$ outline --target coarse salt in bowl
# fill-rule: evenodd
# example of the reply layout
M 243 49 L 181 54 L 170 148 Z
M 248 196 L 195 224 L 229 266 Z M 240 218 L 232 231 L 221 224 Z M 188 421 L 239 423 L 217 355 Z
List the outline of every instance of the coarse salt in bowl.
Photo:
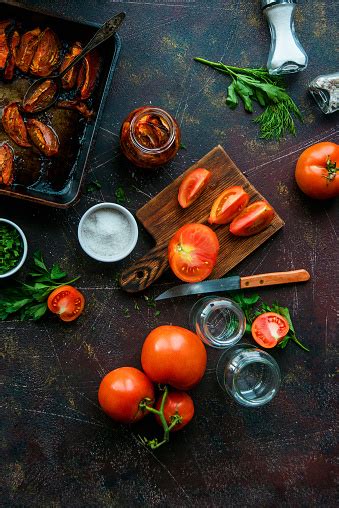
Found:
M 113 203 L 104 202 L 96 205 L 87 210 L 81 219 L 78 228 L 78 239 L 83 250 L 92 258 L 102 262 L 114 262 L 122 260 L 131 253 L 135 246 L 138 238 L 138 226 L 133 216 L 127 209 L 120 205 Z

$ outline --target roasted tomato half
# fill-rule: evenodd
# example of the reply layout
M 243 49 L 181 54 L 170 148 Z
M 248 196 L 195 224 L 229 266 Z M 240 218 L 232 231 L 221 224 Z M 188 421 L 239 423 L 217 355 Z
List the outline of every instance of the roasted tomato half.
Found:
M 192 399 L 186 392 L 174 391 L 170 391 L 167 396 L 164 406 L 164 413 L 165 419 L 169 427 L 171 426 L 177 417 L 177 423 L 170 429 L 172 432 L 181 430 L 184 427 L 192 420 L 194 413 L 194 404 Z M 162 396 L 157 401 L 155 407 L 159 411 L 162 401 Z M 156 420 L 159 425 L 162 425 L 160 418 L 156 415 Z
M 273 348 L 282 341 L 289 331 L 289 326 L 288 322 L 284 317 L 279 314 L 272 312 L 268 312 L 260 315 L 256 318 L 252 325 L 251 330 L 252 335 L 255 341 L 261 346 L 265 348 Z
M 304 193 L 312 198 L 319 199 L 327 199 L 339 196 L 339 145 L 331 142 L 322 142 L 314 145 L 308 148 L 303 152 L 298 160 L 295 173 L 296 181 L 299 187 Z
M 11 138 L 14 142 L 20 146 L 26 147 L 30 147 L 31 145 L 28 140 L 26 126 L 18 108 L 18 103 L 15 102 L 8 105 L 4 108 L 2 119 L 2 123 L 5 131 Z
M 12 20 L 3 20 L 5 21 L 0 21 L 0 70 L 4 69 L 7 61 L 8 56 L 10 51 L 8 43 L 7 34 L 8 29 L 10 28 L 12 24 Z
M 208 184 L 212 176 L 211 172 L 203 168 L 199 168 L 192 171 L 184 177 L 180 185 L 178 195 L 178 202 L 182 208 L 186 208 L 190 206 L 201 194 Z
M 246 207 L 230 224 L 230 232 L 237 236 L 247 237 L 258 233 L 265 229 L 272 221 L 275 215 L 274 209 L 265 201 L 257 201 Z
M 14 31 L 11 37 L 10 43 L 9 46 L 9 51 L 10 49 L 9 55 L 4 73 L 4 78 L 6 81 L 10 81 L 13 79 L 15 67 L 15 62 L 17 50 L 20 42 L 20 36 L 18 32 Z
M 57 288 L 49 295 L 47 303 L 50 311 L 58 315 L 62 321 L 69 322 L 74 320 L 78 318 L 82 312 L 84 308 L 85 303 L 85 299 L 82 293 L 74 287 L 65 285 Z
M 54 130 L 50 127 L 35 119 L 29 119 L 27 122 L 27 129 L 30 137 L 34 144 L 45 156 L 49 157 L 57 155 L 59 148 L 59 141 L 57 135 Z
M 70 69 L 62 78 L 62 84 L 63 88 L 67 90 L 71 89 L 75 86 L 77 78 L 78 73 L 81 66 L 81 62 Z M 59 70 L 61 72 L 68 67 L 75 58 L 81 53 L 82 49 L 80 42 L 76 42 L 70 49 L 70 50 L 65 56 Z
M 54 32 L 50 28 L 46 28 L 39 37 L 38 43 L 32 60 L 30 66 L 30 72 L 35 75 L 41 77 L 49 76 L 59 63 L 60 49 L 60 43 L 58 38 Z
M 28 97 L 26 99 L 23 103 L 22 109 L 26 112 L 33 113 L 40 110 L 45 108 L 54 98 L 57 91 L 57 85 L 55 81 L 50 79 L 47 79 L 41 83 L 34 89 L 32 94 Z
M 96 83 L 100 68 L 100 57 L 98 52 L 95 48 L 85 56 L 77 77 L 77 85 L 79 92 L 80 98 L 84 100 L 88 99 L 92 93 Z
M 211 224 L 228 224 L 246 207 L 249 201 L 250 197 L 247 192 L 244 191 L 243 187 L 239 186 L 233 186 L 223 191 L 216 199 L 213 204 L 208 221 Z
M 198 282 L 203 280 L 210 275 L 216 263 L 217 257 L 219 250 L 219 242 L 216 234 L 209 227 L 202 224 L 193 223 L 185 225 L 178 230 L 169 242 L 168 253 L 169 263 L 172 270 L 177 277 L 186 282 Z
M 21 39 L 20 44 L 16 53 L 16 66 L 23 72 L 27 73 L 29 69 L 37 46 L 39 41 L 39 37 L 41 33 L 40 28 L 37 28 L 22 35 Z
M 6 143 L 0 144 L 0 184 L 6 185 L 6 186 L 10 185 L 13 181 L 13 176 L 14 154 L 12 148 Z
M 146 402 L 148 406 L 152 406 L 154 402 L 154 389 L 153 385 L 146 375 L 141 371 L 133 367 L 120 367 L 108 373 L 101 382 L 98 393 L 98 397 L 99 403 L 104 412 L 114 420 L 119 422 L 128 424 L 137 422 L 149 413 L 139 407 L 142 402 Z
M 92 119 L 94 116 L 94 111 L 88 108 L 88 107 L 85 103 L 81 101 L 71 100 L 63 100 L 56 103 L 56 107 L 63 109 L 75 110 L 79 112 L 82 116 L 88 120 Z

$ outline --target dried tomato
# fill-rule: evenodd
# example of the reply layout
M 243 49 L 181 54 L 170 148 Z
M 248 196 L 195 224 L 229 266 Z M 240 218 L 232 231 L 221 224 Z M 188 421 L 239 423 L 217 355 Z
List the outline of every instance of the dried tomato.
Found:
M 53 80 L 47 79 L 41 83 L 23 104 L 23 110 L 26 112 L 33 113 L 42 109 L 49 104 L 54 97 L 57 90 L 57 83 Z
M 92 50 L 84 57 L 82 65 L 78 74 L 77 81 L 77 85 L 81 99 L 85 100 L 89 98 L 95 86 L 97 78 L 100 68 L 100 59 L 99 54 L 97 50 Z
M 20 36 L 18 32 L 14 31 L 12 35 L 10 43 L 9 48 L 10 51 L 5 70 L 4 75 L 4 79 L 7 81 L 11 81 L 13 78 L 15 67 L 15 62 L 17 49 L 20 43 Z
M 62 85 L 64 89 L 68 90 L 74 87 L 76 83 L 77 77 L 81 64 L 79 63 L 70 69 L 62 78 Z M 62 72 L 75 58 L 77 56 L 81 53 L 82 49 L 80 42 L 76 42 L 70 49 L 70 51 L 66 54 L 62 63 L 60 67 L 60 72 Z
M 52 156 L 57 155 L 59 147 L 59 141 L 57 136 L 54 130 L 50 127 L 35 119 L 29 119 L 27 122 L 27 129 L 30 137 L 34 144 L 42 153 L 48 157 Z
M 40 28 L 35 28 L 34 30 L 27 32 L 22 36 L 19 47 L 16 53 L 16 66 L 23 72 L 27 73 L 30 67 L 36 48 L 38 44 L 41 32 Z
M 35 75 L 41 77 L 49 76 L 59 63 L 60 51 L 60 43 L 58 38 L 54 32 L 50 28 L 46 28 L 41 34 L 30 66 L 30 72 Z
M 6 32 L 8 28 L 12 25 L 12 21 L 10 20 L 0 21 L 0 70 L 5 68 L 5 67 L 9 53 L 9 49 Z
M 90 120 L 94 115 L 94 111 L 89 109 L 87 105 L 83 102 L 82 101 L 70 100 L 65 100 L 61 101 L 57 101 L 56 106 L 62 109 L 69 109 L 76 110 L 83 116 L 88 120 Z
M 13 102 L 5 107 L 3 112 L 2 121 L 3 127 L 7 134 L 11 137 L 14 142 L 20 146 L 26 147 L 30 147 L 31 145 L 28 140 L 26 127 L 23 119 L 19 111 L 17 102 Z
M 13 180 L 13 172 L 14 154 L 12 149 L 7 143 L 3 143 L 5 144 L 0 145 L 0 184 L 6 185 L 10 185 Z

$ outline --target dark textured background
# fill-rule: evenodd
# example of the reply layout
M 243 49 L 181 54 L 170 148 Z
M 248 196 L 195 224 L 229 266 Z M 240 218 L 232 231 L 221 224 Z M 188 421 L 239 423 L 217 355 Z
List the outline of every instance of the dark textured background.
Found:
M 305 90 L 308 82 L 318 74 L 333 71 L 335 58 L 337 1 L 301 1 L 297 15 L 297 29 L 311 60 L 307 71 L 290 78 L 290 91 L 300 104 L 306 122 L 298 128 L 298 135 L 278 143 L 260 141 L 250 116 L 241 111 L 231 112 L 224 105 L 227 79 L 191 60 L 196 55 L 231 64 L 254 65 L 265 64 L 269 46 L 269 33 L 256 1 L 240 0 L 57 1 L 39 0 L 23 3 L 83 20 L 101 22 L 123 8 L 128 15 L 122 31 L 123 48 L 91 160 L 87 183 L 95 178 L 102 182 L 102 190 L 82 198 L 80 203 L 66 212 L 1 198 L 0 214 L 19 223 L 27 234 L 30 253 L 40 247 L 49 262 L 60 261 L 70 274 L 82 274 L 79 284 L 87 299 L 86 313 L 70 327 L 50 316 L 37 323 L 5 322 L 0 325 L 2 370 L 1 445 L 3 491 L 1 506 L 278 506 L 335 506 L 335 439 L 336 421 L 334 392 L 336 323 L 334 283 L 337 265 L 334 203 L 311 202 L 297 190 L 292 173 L 300 152 L 313 143 L 325 140 L 339 141 L 338 115 L 322 116 Z M 76 229 L 82 212 L 98 201 L 113 200 L 116 187 L 123 186 L 127 193 L 129 210 L 134 212 L 184 170 L 219 142 L 243 171 L 276 208 L 286 222 L 285 228 L 237 268 L 240 275 L 305 267 L 313 275 L 309 284 L 264 290 L 263 296 L 290 306 L 298 333 L 312 349 L 307 355 L 292 344 L 284 351 L 274 352 L 284 376 L 280 393 L 270 405 L 258 410 L 243 409 L 224 396 L 216 384 L 214 369 L 218 353 L 209 349 L 208 370 L 202 383 L 193 392 L 197 413 L 189 428 L 174 436 L 169 446 L 153 453 L 138 443 L 137 434 L 143 429 L 118 426 L 101 413 L 96 400 L 98 384 L 105 373 L 121 365 L 138 366 L 143 339 L 155 325 L 170 323 L 186 326 L 188 311 L 195 299 L 158 304 L 161 314 L 157 318 L 142 296 L 130 296 L 120 291 L 114 279 L 122 266 L 105 266 L 90 260 L 79 248 Z M 120 156 L 118 137 L 121 121 L 132 108 L 149 103 L 163 107 L 174 113 L 181 125 L 185 146 L 171 164 L 151 174 L 132 169 Z M 135 259 L 153 244 L 143 231 L 131 259 Z M 169 273 L 146 294 L 155 296 L 175 281 Z

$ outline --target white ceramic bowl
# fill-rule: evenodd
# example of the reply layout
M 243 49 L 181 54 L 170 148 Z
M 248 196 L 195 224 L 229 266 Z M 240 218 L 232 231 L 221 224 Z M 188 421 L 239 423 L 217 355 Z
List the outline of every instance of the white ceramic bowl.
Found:
M 78 236 L 79 242 L 82 248 L 89 256 L 98 261 L 105 262 L 116 262 L 122 260 L 130 254 L 136 245 L 138 237 L 138 227 L 136 221 L 131 213 L 124 207 L 115 203 L 104 202 L 93 206 L 86 211 L 79 222 L 78 231 Z M 131 227 L 131 235 L 130 242 L 120 253 L 109 256 L 100 256 L 91 250 L 86 243 L 83 232 L 83 228 L 86 221 L 92 213 L 101 209 L 113 209 L 118 211 L 126 217 Z
M 25 261 L 27 256 L 27 252 L 28 250 L 26 237 L 22 230 L 18 225 L 11 221 L 3 218 L 0 218 L 0 222 L 2 223 L 6 223 L 8 224 L 17 230 L 20 235 L 22 242 L 23 250 L 21 258 L 17 265 L 14 267 L 9 271 L 3 274 L 0 274 L 0 279 L 2 279 L 10 276 L 14 274 L 21 268 Z

